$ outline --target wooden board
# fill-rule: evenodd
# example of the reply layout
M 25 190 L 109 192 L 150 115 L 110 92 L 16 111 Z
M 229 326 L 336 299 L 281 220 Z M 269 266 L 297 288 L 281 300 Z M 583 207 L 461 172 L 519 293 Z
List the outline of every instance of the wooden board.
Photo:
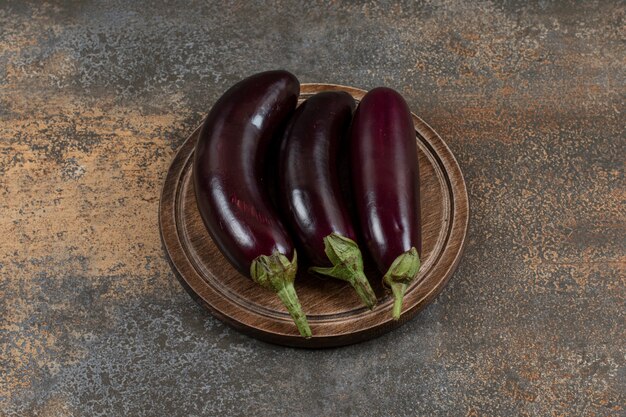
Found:
M 381 275 L 370 270 L 366 271 L 380 302 L 372 312 L 363 306 L 349 285 L 338 280 L 318 278 L 301 271 L 296 281 L 296 289 L 314 335 L 306 340 L 299 335 L 290 317 L 276 296 L 235 271 L 213 243 L 203 224 L 197 209 L 191 176 L 193 151 L 199 132 L 199 128 L 187 139 L 173 160 L 165 181 L 160 202 L 159 223 L 165 250 L 176 276 L 192 296 L 216 317 L 245 333 L 266 341 L 292 346 L 317 348 L 351 344 L 378 336 L 406 322 L 435 298 L 443 288 L 456 268 L 463 250 L 469 218 L 468 196 L 462 173 L 451 151 L 434 130 L 418 117 L 413 115 L 418 146 L 421 184 L 423 250 L 421 271 L 405 294 L 401 319 L 395 322 L 391 317 L 392 300 L 381 285 Z M 351 94 L 359 101 L 366 92 L 360 89 L 330 84 L 301 84 L 301 100 L 319 91 L 343 90 Z

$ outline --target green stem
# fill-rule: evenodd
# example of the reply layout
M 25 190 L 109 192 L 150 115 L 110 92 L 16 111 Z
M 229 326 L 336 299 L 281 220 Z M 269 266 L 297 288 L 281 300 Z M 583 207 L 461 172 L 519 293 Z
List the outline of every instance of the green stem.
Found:
M 383 282 L 391 289 L 394 296 L 394 303 L 392 313 L 394 320 L 398 320 L 401 314 L 403 300 L 406 290 L 411 282 L 418 274 L 420 267 L 420 259 L 416 249 L 413 247 L 396 258 L 383 278 Z
M 392 315 L 394 320 L 398 320 L 400 316 L 403 302 L 403 298 L 406 291 L 408 285 L 403 283 L 391 283 L 391 289 L 394 296 L 394 302 L 392 311 Z
M 334 267 L 311 267 L 309 271 L 329 276 L 349 282 L 355 290 L 362 301 L 368 308 L 373 309 L 377 302 L 377 298 L 370 285 L 363 271 L 363 265 L 362 256 L 357 244 L 352 240 L 336 233 L 332 233 L 324 238 L 325 252 Z
M 277 294 L 289 312 L 295 323 L 301 335 L 306 338 L 310 338 L 312 334 L 311 330 L 308 324 L 306 316 L 303 312 L 293 284 L 288 282 L 284 287 L 277 292 Z
M 275 252 L 269 256 L 262 255 L 258 257 L 252 262 L 250 272 L 252 278 L 255 282 L 263 287 L 271 290 L 277 294 L 293 319 L 301 335 L 306 338 L 310 338 L 312 334 L 311 330 L 308 324 L 306 316 L 303 312 L 293 284 L 294 282 L 297 270 L 297 255 L 294 250 L 294 256 L 291 262 L 283 253 Z

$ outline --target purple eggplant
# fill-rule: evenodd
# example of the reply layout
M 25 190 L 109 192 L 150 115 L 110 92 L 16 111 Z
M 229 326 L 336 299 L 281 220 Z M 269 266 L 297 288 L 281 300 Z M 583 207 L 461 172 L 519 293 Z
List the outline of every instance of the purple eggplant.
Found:
M 204 223 L 216 245 L 233 266 L 243 274 L 251 277 L 255 282 L 277 294 L 291 315 L 301 334 L 305 337 L 311 337 L 311 332 L 293 285 L 297 270 L 297 254 L 292 241 L 271 202 L 270 197 L 264 184 L 263 167 L 270 145 L 295 109 L 300 87 L 296 77 L 287 71 L 270 71 L 251 76 L 233 86 L 215 103 L 204 122 L 195 150 L 193 173 L 197 204 Z
M 398 320 L 401 313 L 403 296 L 408 286 L 420 269 L 421 233 L 419 183 L 419 173 L 415 130 L 408 106 L 400 94 L 389 88 L 380 87 L 372 90 L 364 96 L 355 113 L 351 130 L 351 175 L 358 217 L 365 242 L 373 259 L 384 276 L 383 281 L 392 291 L 394 296 L 393 317 Z
M 341 192 L 338 175 L 339 151 L 342 141 L 348 140 L 349 128 L 356 101 L 346 92 L 321 92 L 308 99 L 297 109 L 285 131 L 280 153 L 280 200 L 282 208 L 296 237 L 311 263 L 316 266 L 311 271 L 331 276 L 349 282 L 366 305 L 372 309 L 377 300 L 363 271 L 363 260 L 358 246 L 355 242 L 356 236 L 344 197 Z

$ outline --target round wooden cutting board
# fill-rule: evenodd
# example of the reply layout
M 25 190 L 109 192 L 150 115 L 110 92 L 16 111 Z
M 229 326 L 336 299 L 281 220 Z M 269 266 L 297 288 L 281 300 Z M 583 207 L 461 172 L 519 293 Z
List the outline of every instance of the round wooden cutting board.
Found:
M 451 151 L 435 131 L 417 116 L 413 115 L 418 147 L 421 185 L 423 250 L 421 270 L 405 294 L 401 319 L 395 322 L 391 317 L 392 299 L 381 286 L 381 275 L 369 268 L 366 272 L 378 297 L 378 305 L 371 311 L 364 307 L 348 283 L 333 279 L 325 279 L 310 275 L 302 268 L 296 280 L 296 290 L 314 335 L 309 340 L 301 337 L 287 312 L 273 293 L 258 286 L 251 280 L 239 274 L 226 260 L 214 244 L 204 226 L 196 205 L 191 173 L 194 147 L 199 133 L 199 128 L 188 138 L 176 155 L 167 174 L 160 201 L 159 223 L 165 251 L 179 280 L 192 296 L 216 317 L 245 333 L 263 340 L 284 345 L 315 348 L 345 345 L 376 337 L 406 322 L 435 298 L 441 291 L 456 268 L 463 250 L 469 218 L 467 190 L 461 171 Z M 358 102 L 366 92 L 356 88 L 327 84 L 302 84 L 300 100 L 304 100 L 316 92 L 337 90 L 349 92 Z

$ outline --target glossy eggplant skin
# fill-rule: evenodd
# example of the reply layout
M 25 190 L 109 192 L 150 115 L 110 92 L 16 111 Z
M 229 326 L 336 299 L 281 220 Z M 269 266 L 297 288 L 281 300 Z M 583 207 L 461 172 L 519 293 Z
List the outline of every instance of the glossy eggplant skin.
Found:
M 280 153 L 280 201 L 283 212 L 288 219 L 293 232 L 312 264 L 318 266 L 331 265 L 325 252 L 324 239 L 333 232 L 356 241 L 356 236 L 344 197 L 341 193 L 338 176 L 338 155 L 341 141 L 348 140 L 349 129 L 356 102 L 350 94 L 343 92 L 321 92 L 311 97 L 298 107 L 285 131 Z
M 260 255 L 270 255 L 277 252 L 291 259 L 294 254 L 294 245 L 270 200 L 269 195 L 263 184 L 263 164 L 267 156 L 268 147 L 295 109 L 299 93 L 299 83 L 294 74 L 280 70 L 260 73 L 247 78 L 230 88 L 214 105 L 204 122 L 195 150 L 193 173 L 197 204 L 204 223 L 217 246 L 234 267 L 249 277 L 251 263 Z
M 400 94 L 390 88 L 380 87 L 372 90 L 364 96 L 355 113 L 351 130 L 351 175 L 359 223 L 370 254 L 381 272 L 387 272 L 397 257 L 414 247 L 421 255 L 421 234 L 419 180 L 419 171 L 415 130 L 408 105 Z

